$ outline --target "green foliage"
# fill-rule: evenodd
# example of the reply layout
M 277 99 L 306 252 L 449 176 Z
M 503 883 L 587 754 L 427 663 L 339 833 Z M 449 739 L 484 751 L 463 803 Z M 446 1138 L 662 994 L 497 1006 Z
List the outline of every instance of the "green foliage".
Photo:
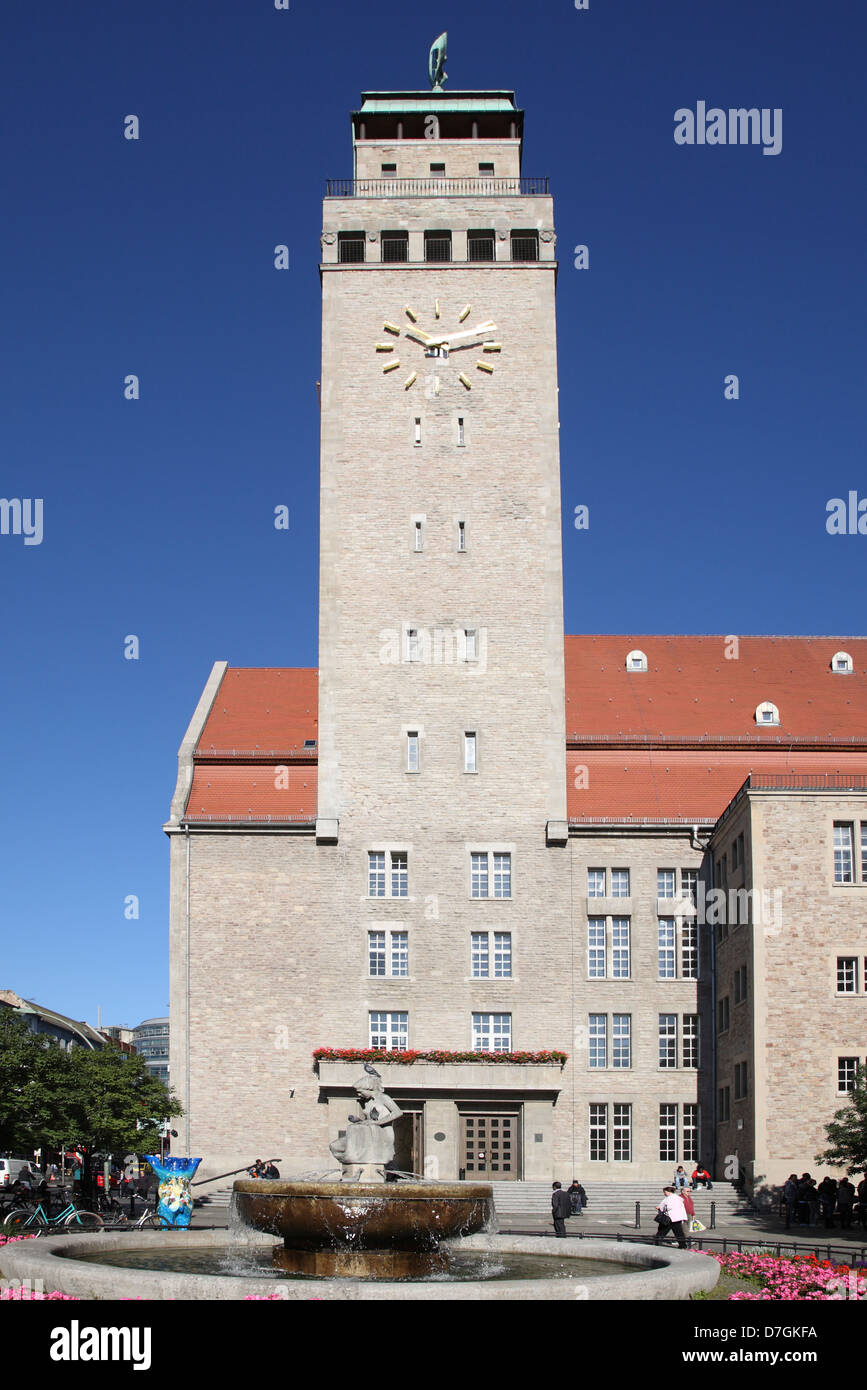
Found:
M 176 1117 L 184 1111 L 165 1085 L 149 1073 L 141 1055 L 123 1053 L 109 1045 L 100 1052 L 77 1046 L 68 1053 L 54 1038 L 32 1033 L 23 1019 L 11 1010 L 1 1009 L 0 1014 L 0 1149 L 23 1153 L 33 1148 L 83 1144 L 92 1152 L 118 1153 L 152 1151 L 159 1146 L 158 1128 L 153 1123 L 138 1131 L 136 1121 Z
M 826 1125 L 828 1148 L 815 1156 L 815 1162 L 845 1167 L 850 1174 L 867 1171 L 867 1073 L 863 1067 L 858 1068 L 855 1087 L 849 1095 L 847 1105 L 836 1111 L 831 1122 Z

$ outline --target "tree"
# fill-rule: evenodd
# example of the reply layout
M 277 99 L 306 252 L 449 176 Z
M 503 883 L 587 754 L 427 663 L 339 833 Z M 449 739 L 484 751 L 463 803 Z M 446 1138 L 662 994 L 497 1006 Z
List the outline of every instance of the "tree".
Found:
M 863 1067 L 858 1067 L 854 1089 L 850 1092 L 847 1105 L 836 1111 L 826 1130 L 829 1146 L 825 1151 L 815 1156 L 816 1162 L 846 1167 L 848 1174 L 867 1172 L 867 1073 Z
M 3 1008 L 0 1012 L 0 1150 L 24 1153 L 40 1147 L 59 1147 L 73 1137 L 67 1127 L 66 1090 L 68 1071 L 68 1055 L 58 1041 L 44 1034 L 35 1034 L 15 1010 Z

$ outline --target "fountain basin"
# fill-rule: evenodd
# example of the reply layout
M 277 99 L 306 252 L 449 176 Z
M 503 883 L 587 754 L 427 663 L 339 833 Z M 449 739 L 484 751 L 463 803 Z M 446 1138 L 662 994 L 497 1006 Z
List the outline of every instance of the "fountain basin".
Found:
M 228 1255 L 237 1245 L 237 1238 L 224 1230 L 207 1231 L 53 1236 L 6 1245 L 2 1251 L 2 1273 L 7 1280 L 42 1280 L 44 1290 L 60 1290 L 83 1299 L 143 1298 L 147 1300 L 239 1300 L 252 1295 L 276 1295 L 285 1300 L 386 1301 L 587 1301 L 683 1300 L 699 1290 L 710 1291 L 718 1282 L 720 1267 L 714 1259 L 700 1252 L 684 1252 L 671 1248 L 589 1239 L 564 1241 L 551 1237 L 475 1235 L 462 1242 L 462 1248 L 494 1252 L 509 1251 L 553 1256 L 575 1260 L 575 1279 L 504 1280 L 496 1283 L 432 1281 L 412 1283 L 329 1280 L 316 1281 L 215 1275 L 169 1273 L 104 1265 L 74 1258 L 114 1250 L 224 1250 Z M 582 1277 L 582 1263 L 585 1257 L 613 1260 L 630 1267 L 627 1277 Z M 269 1236 L 250 1232 L 247 1244 L 268 1247 Z
M 397 1183 L 299 1182 L 242 1179 L 234 1183 L 235 1205 L 243 1223 L 260 1231 L 282 1237 L 284 1244 L 274 1248 L 273 1263 L 287 1272 L 323 1276 L 400 1278 L 445 1270 L 448 1258 L 440 1249 L 441 1242 L 479 1232 L 491 1224 L 494 1212 L 491 1186 L 486 1184 L 402 1182 Z

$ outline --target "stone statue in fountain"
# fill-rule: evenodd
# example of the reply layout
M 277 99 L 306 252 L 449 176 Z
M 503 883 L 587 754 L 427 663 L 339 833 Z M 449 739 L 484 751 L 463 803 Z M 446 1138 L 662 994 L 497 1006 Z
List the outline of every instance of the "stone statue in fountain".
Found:
M 366 1061 L 363 1075 L 355 1082 L 354 1087 L 362 1112 L 362 1116 L 350 1115 L 345 1135 L 332 1142 L 329 1147 L 332 1154 L 340 1162 L 342 1169 L 341 1180 L 348 1182 L 386 1182 L 385 1167 L 394 1157 L 395 1147 L 393 1124 L 403 1113 L 396 1104 L 384 1091 L 381 1075 Z

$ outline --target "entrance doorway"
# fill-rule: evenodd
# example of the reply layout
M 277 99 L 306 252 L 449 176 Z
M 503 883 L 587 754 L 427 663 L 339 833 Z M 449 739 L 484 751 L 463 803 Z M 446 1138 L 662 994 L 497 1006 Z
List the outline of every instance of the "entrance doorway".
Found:
M 467 1179 L 491 1181 L 518 1180 L 520 1176 L 520 1136 L 519 1113 L 477 1111 L 461 1113 L 461 1165 Z
M 388 1167 L 402 1172 L 413 1173 L 423 1176 L 424 1153 L 423 1140 L 423 1103 L 402 1101 L 396 1098 L 403 1113 L 393 1126 L 395 1142 L 395 1157 Z

